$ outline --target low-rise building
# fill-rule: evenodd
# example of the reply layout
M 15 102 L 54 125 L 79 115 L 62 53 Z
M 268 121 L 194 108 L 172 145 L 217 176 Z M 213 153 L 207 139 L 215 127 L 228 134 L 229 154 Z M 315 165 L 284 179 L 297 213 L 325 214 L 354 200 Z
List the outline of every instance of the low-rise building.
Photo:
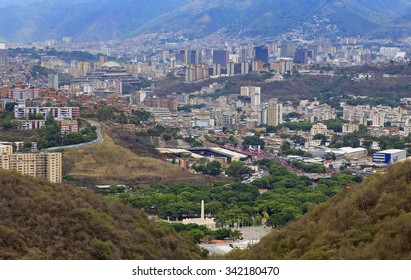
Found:
M 402 159 L 406 159 L 406 150 L 396 149 L 388 149 L 390 150 L 386 150 L 378 152 L 373 153 L 372 160 L 374 162 L 387 163 L 385 164 L 391 163 L 395 163 Z
M 63 120 L 59 121 L 59 126 L 62 134 L 70 133 L 74 132 L 78 132 L 79 131 L 78 124 L 77 120 Z
M 28 119 L 32 115 L 41 114 L 45 120 L 49 115 L 50 115 L 59 120 L 66 119 L 75 119 L 80 117 L 80 107 L 27 107 L 24 105 L 16 105 L 14 111 L 14 115 L 16 119 Z
M 349 159 L 361 158 L 366 156 L 367 155 L 367 151 L 365 148 L 357 147 L 359 148 L 346 147 L 342 147 L 338 149 L 332 149 L 332 153 L 333 153 L 338 157 L 343 157 Z
M 358 131 L 359 129 L 359 125 L 357 124 L 344 123 L 343 125 L 342 123 L 342 133 L 351 133 L 355 131 Z
M 320 134 L 327 135 L 327 125 L 326 125 L 322 123 L 316 123 L 318 124 L 314 124 L 311 129 L 311 136 L 313 136 L 317 134 Z

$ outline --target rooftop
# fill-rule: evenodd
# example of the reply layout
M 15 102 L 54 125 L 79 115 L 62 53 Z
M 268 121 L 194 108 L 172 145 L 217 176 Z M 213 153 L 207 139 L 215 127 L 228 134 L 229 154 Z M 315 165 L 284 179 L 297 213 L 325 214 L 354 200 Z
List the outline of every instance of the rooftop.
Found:
M 107 62 L 103 64 L 102 64 L 101 68 L 122 68 L 120 64 L 117 63 L 112 61 L 109 61 Z
M 386 150 L 377 152 L 375 153 L 394 153 L 405 152 L 405 150 L 399 149 L 390 149 Z

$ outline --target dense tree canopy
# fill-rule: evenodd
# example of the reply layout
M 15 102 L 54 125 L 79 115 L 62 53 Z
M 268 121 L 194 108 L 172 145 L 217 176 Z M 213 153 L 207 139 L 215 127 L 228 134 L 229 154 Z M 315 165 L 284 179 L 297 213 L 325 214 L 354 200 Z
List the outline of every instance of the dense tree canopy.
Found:
M 351 186 L 327 201 L 311 208 L 300 220 L 290 224 L 262 239 L 261 242 L 247 251 L 238 251 L 233 254 L 232 258 L 259 259 L 388 259 L 396 260 L 400 259 L 409 260 L 411 251 L 411 216 L 410 211 L 411 183 L 411 162 L 406 162 L 399 164 L 393 165 L 386 174 L 374 176 L 364 181 L 361 185 Z M 321 181 L 316 188 L 326 188 L 330 181 Z M 348 183 L 350 178 L 346 175 L 340 175 L 347 178 L 340 178 L 341 183 Z
M 143 189 L 137 189 L 126 201 L 134 207 L 144 209 L 149 213 L 155 214 L 164 219 L 178 220 L 200 216 L 200 201 L 205 200 L 205 211 L 208 216 L 214 218 L 218 226 L 253 225 L 259 225 L 264 224 L 275 227 L 284 225 L 290 221 L 298 218 L 305 213 L 312 203 L 321 203 L 341 190 L 348 184 L 355 184 L 354 177 L 347 175 L 335 175 L 330 179 L 320 179 L 315 189 L 311 180 L 305 176 L 298 176 L 285 168 L 268 160 L 260 162 L 269 169 L 270 175 L 254 181 L 250 183 L 214 184 L 210 187 L 183 185 L 174 186 L 158 185 Z
M 69 185 L 53 185 L 49 183 L 17 174 L 8 172 L 0 169 L 0 222 L 0 259 L 150 259 L 197 259 L 202 257 L 200 250 L 190 240 L 177 235 L 174 230 L 154 223 L 148 219 L 147 215 L 141 211 L 122 205 L 118 202 L 107 200 L 87 190 L 75 188 Z

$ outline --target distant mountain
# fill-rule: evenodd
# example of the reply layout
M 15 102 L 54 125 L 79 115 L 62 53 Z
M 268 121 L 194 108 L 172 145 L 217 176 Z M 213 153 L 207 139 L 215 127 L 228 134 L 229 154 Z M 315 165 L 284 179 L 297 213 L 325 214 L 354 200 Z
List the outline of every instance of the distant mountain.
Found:
M 346 189 L 328 201 L 312 208 L 304 216 L 267 236 L 258 244 L 245 251 L 234 253 L 232 258 L 251 259 L 391 259 L 395 260 L 402 259 L 411 260 L 411 161 L 399 164 L 393 165 L 387 173 L 376 175 L 366 180 L 360 185 Z
M 411 1 L 395 0 L 301 0 L 267 0 L 263 1 L 241 0 L 213 0 L 211 1 L 192 1 L 183 7 L 167 13 L 155 19 L 136 29 L 136 33 L 151 31 L 155 30 L 174 31 L 186 30 L 189 34 L 200 36 L 209 34 L 223 28 L 230 34 L 241 34 L 260 37 L 279 35 L 302 27 L 306 23 L 320 22 L 320 28 L 327 30 L 329 26 L 336 25 L 340 35 L 364 35 L 373 32 L 377 35 L 383 31 L 398 26 L 394 21 L 402 18 L 401 26 L 411 22 L 407 9 L 411 9 Z M 308 25 L 308 31 L 315 31 L 315 27 Z M 411 27 L 404 32 L 411 36 Z
M 201 37 L 222 30 L 229 34 L 262 37 L 279 35 L 288 32 L 302 29 L 308 32 L 346 36 L 367 35 L 378 37 L 394 37 L 411 36 L 411 0 L 244 0 L 79 0 L 68 1 L 34 0 L 22 0 L 15 2 L 8 0 L 0 1 L 0 38 L 9 41 L 30 41 L 71 36 L 78 40 L 89 41 L 125 38 L 148 32 L 167 31 L 185 31 L 188 35 Z
M 0 38 L 10 42 L 27 42 L 44 40 L 49 39 L 60 39 L 64 36 L 71 36 L 80 41 L 93 41 L 115 39 L 123 37 L 148 21 L 185 4 L 188 0 L 75 0 L 69 1 L 61 0 L 53 1 L 49 0 L 27 1 L 23 0 L 12 6 L 0 7 Z
M 55 185 L 0 169 L 0 259 L 132 259 L 196 259 L 201 258 L 200 250 L 192 242 L 181 237 L 173 230 L 151 222 L 144 212 L 124 205 L 117 202 L 112 202 L 90 191 L 76 188 L 65 185 Z

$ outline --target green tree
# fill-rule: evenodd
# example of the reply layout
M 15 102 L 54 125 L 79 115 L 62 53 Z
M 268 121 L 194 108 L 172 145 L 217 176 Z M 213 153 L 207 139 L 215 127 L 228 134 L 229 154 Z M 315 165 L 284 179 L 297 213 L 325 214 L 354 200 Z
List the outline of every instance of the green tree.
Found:
M 79 132 L 72 132 L 67 134 L 65 140 L 65 144 L 68 145 L 78 144 L 83 142 L 83 135 Z
M 283 154 L 287 154 L 287 153 L 291 148 L 291 144 L 287 141 L 283 141 L 280 147 L 281 153 Z
M 245 166 L 244 165 L 242 162 L 238 161 L 235 161 L 230 164 L 231 165 L 227 168 L 226 173 L 228 175 L 239 179 L 243 179 L 246 175 L 250 175 L 252 173 L 251 169 Z
M 210 162 L 207 164 L 208 174 L 215 176 L 219 175 L 221 172 L 221 163 L 217 161 L 213 160 L 215 161 Z
M 192 170 L 193 168 L 196 172 L 204 174 L 208 174 L 208 170 L 206 166 L 201 164 L 195 164 L 192 166 Z
M 17 106 L 17 103 L 13 102 L 7 102 L 5 105 L 5 110 L 8 112 L 13 112 L 15 107 L 16 104 Z
M 242 144 L 244 148 L 246 148 L 250 146 L 257 146 L 259 145 L 261 149 L 264 149 L 265 144 L 264 140 L 257 136 L 248 136 L 243 139 L 243 144 Z
M 114 117 L 114 110 L 112 108 L 108 107 L 102 107 L 97 110 L 97 117 L 99 121 L 105 121 L 112 120 Z
M 14 129 L 17 127 L 9 120 L 5 122 L 3 122 L 2 126 L 4 130 L 9 130 Z
M 172 139 L 172 136 L 170 134 L 166 133 L 164 133 L 163 136 L 162 136 L 165 141 L 168 141 Z
M 223 207 L 221 203 L 217 201 L 213 201 L 205 204 L 205 212 L 207 213 L 211 213 L 213 215 L 217 214 L 217 213 L 222 211 L 223 209 Z
M 313 136 L 313 139 L 316 140 L 321 140 L 321 144 L 324 145 L 325 145 L 325 143 L 327 139 L 326 135 L 322 134 L 317 134 Z
M 230 234 L 230 238 L 231 238 L 235 241 L 240 239 L 242 238 L 242 234 L 240 230 L 232 230 Z
M 43 120 L 44 118 L 43 114 L 39 113 L 36 113 L 33 118 L 33 119 L 38 120 Z
M 125 116 L 124 112 L 121 112 L 119 116 L 119 123 L 123 124 L 127 124 L 128 123 L 128 119 L 126 115 Z
M 58 125 L 54 118 L 52 114 L 49 114 L 46 118 L 45 126 L 46 124 L 46 126 L 49 125 Z

